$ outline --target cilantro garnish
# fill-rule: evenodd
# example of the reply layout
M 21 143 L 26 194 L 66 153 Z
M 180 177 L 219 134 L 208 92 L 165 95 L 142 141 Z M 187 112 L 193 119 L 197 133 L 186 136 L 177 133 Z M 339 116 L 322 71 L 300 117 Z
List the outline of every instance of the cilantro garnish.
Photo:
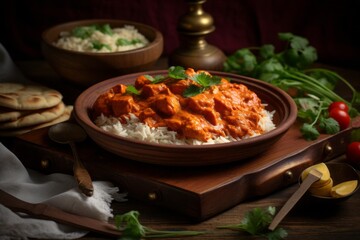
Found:
M 184 97 L 192 97 L 197 95 L 203 92 L 206 88 L 197 86 L 195 85 L 191 85 L 187 88 L 186 88 L 183 94 Z
M 298 118 L 302 119 L 304 123 L 300 130 L 306 140 L 313 140 L 317 139 L 320 134 L 319 129 L 323 130 L 326 134 L 333 134 L 339 132 L 340 128 L 338 122 L 333 119 L 328 117 L 328 113 L 327 110 L 330 102 L 325 101 L 320 99 L 313 95 L 309 94 L 307 98 L 296 98 L 295 101 L 299 109 L 298 112 Z
M 286 230 L 282 228 L 277 228 L 273 231 L 269 230 L 268 227 L 272 221 L 275 214 L 275 207 L 270 206 L 265 209 L 259 208 L 255 208 L 246 213 L 244 217 L 239 224 L 234 224 L 217 227 L 223 229 L 228 229 L 247 232 L 252 235 L 265 237 L 270 240 L 277 240 L 284 239 L 288 235 Z
M 145 75 L 146 79 L 150 80 L 153 84 L 154 84 L 162 82 L 167 79 L 167 76 L 161 75 L 157 75 L 153 77 L 154 76 L 149 75 Z
M 221 83 L 221 78 L 217 76 L 213 76 L 209 75 L 204 72 L 197 73 L 192 76 L 188 76 L 184 68 L 180 66 L 171 66 L 168 70 L 168 75 L 158 75 L 154 77 L 149 75 L 145 75 L 145 77 L 153 83 L 153 84 L 162 82 L 168 79 L 182 80 L 183 79 L 189 79 L 197 83 L 197 85 L 193 84 L 191 85 L 186 89 L 185 90 L 183 94 L 184 97 L 191 97 L 199 94 L 206 90 L 208 88 L 214 85 L 217 85 Z
M 126 92 L 127 93 L 131 94 L 140 95 L 140 92 L 132 85 L 127 85 Z
M 118 239 L 123 240 L 139 240 L 143 238 L 158 238 L 173 237 L 177 237 L 194 236 L 204 234 L 204 232 L 196 231 L 174 231 L 156 230 L 142 225 L 138 219 L 139 215 L 140 215 L 138 211 L 131 211 L 124 214 L 115 216 L 115 226 L 122 232 L 122 236 Z
M 217 76 L 213 76 L 209 75 L 204 72 L 201 72 L 201 73 L 193 75 L 190 79 L 200 85 L 200 86 L 195 85 L 191 85 L 184 91 L 183 96 L 186 97 L 191 97 L 201 93 L 210 87 L 214 85 L 217 85 L 221 83 L 221 78 Z
M 171 66 L 168 70 L 168 74 L 170 78 L 179 79 L 187 79 L 188 77 L 188 75 L 186 73 L 184 68 L 180 66 Z
M 350 108 L 349 113 L 352 118 L 359 115 L 357 108 L 360 106 L 360 93 L 346 80 L 334 72 L 326 69 L 318 68 L 309 68 L 317 59 L 317 53 L 315 48 L 309 44 L 308 39 L 289 33 L 278 33 L 279 39 L 286 42 L 287 46 L 283 51 L 275 52 L 275 47 L 269 43 L 259 47 L 239 49 L 233 54 L 228 57 L 224 64 L 224 71 L 231 72 L 259 79 L 270 83 L 286 91 L 290 89 L 295 89 L 297 94 L 294 98 L 298 105 L 298 117 L 302 120 L 304 124 L 301 131 L 306 139 L 313 140 L 317 138 L 320 134 L 318 130 L 322 130 L 331 134 L 335 133 L 339 131 L 333 120 L 329 120 L 327 111 L 323 111 L 331 102 L 340 101 L 346 103 Z M 347 101 L 338 95 L 334 90 L 335 86 L 339 81 L 346 85 L 352 93 L 352 99 Z M 315 108 L 305 108 L 303 107 L 311 103 Z M 298 97 L 302 102 L 307 101 L 305 105 L 299 104 Z
M 92 41 L 91 43 L 93 48 L 97 50 L 100 50 L 104 47 L 111 51 L 111 47 L 107 44 L 104 44 L 99 41 Z
M 91 36 L 95 31 L 99 31 L 103 33 L 103 34 L 112 35 L 113 33 L 111 28 L 109 24 L 105 24 L 103 25 L 94 25 L 77 27 L 72 30 L 71 35 L 78 38 L 85 39 L 91 37 Z
M 96 31 L 96 27 L 94 26 L 84 26 L 82 27 L 77 27 L 72 30 L 71 35 L 75 37 L 77 37 L 83 39 L 89 38 L 93 33 L 94 32 Z
M 97 25 L 95 26 L 97 30 L 103 33 L 103 34 L 110 35 L 110 36 L 113 35 L 113 32 L 109 24 L 105 24 L 103 25 Z
M 116 44 L 118 46 L 125 46 L 134 45 L 138 43 L 142 43 L 143 42 L 139 39 L 134 39 L 130 40 L 122 38 L 118 38 L 120 39 L 117 39 Z
M 206 72 L 202 72 L 198 74 L 195 74 L 191 79 L 197 83 L 204 87 L 209 87 L 211 86 L 220 84 L 221 80 L 221 78 L 217 76 L 211 76 L 205 73 Z

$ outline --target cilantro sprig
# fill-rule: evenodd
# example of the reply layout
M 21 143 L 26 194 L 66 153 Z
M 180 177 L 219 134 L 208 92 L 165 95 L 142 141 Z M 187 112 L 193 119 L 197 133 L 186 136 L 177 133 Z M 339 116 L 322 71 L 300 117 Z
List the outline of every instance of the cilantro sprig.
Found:
M 101 42 L 97 40 L 98 41 L 92 41 L 91 43 L 93 48 L 97 50 L 101 50 L 102 48 L 106 48 L 111 51 L 111 47 L 107 44 L 101 43 Z
M 206 233 L 199 231 L 190 231 L 182 230 L 176 231 L 158 230 L 142 225 L 139 220 L 139 212 L 133 210 L 121 215 L 116 215 L 114 219 L 115 221 L 115 226 L 123 233 L 119 240 L 139 240 L 143 238 L 154 238 L 177 237 L 182 237 L 195 236 L 200 235 Z
M 145 75 L 145 77 L 153 83 L 159 83 L 164 81 L 168 79 L 174 79 L 176 80 L 189 79 L 193 81 L 198 85 L 193 84 L 191 85 L 186 89 L 185 90 L 183 94 L 184 97 L 191 97 L 201 93 L 210 87 L 214 85 L 217 85 L 221 83 L 221 78 L 218 76 L 213 76 L 209 75 L 204 72 L 197 73 L 192 76 L 187 75 L 185 70 L 183 67 L 179 66 L 171 66 L 168 70 L 168 75 L 159 75 L 154 77 L 149 75 Z
M 99 24 L 93 24 L 95 25 L 83 26 L 74 28 L 71 32 L 71 35 L 75 37 L 77 37 L 83 39 L 89 38 L 95 31 L 99 31 L 103 33 L 103 34 L 112 35 L 113 33 L 113 32 L 109 24 L 97 25 Z
M 283 239 L 287 237 L 287 231 L 282 228 L 277 228 L 273 231 L 269 230 L 268 228 L 274 216 L 276 211 L 275 207 L 270 206 L 266 209 L 260 208 L 254 208 L 246 213 L 244 217 L 239 224 L 235 224 L 220 226 L 217 228 L 222 229 L 227 229 L 239 231 L 244 231 L 252 235 L 264 237 L 270 240 L 279 240 Z
M 354 117 L 360 114 L 357 109 L 360 105 L 360 95 L 348 81 L 334 72 L 326 69 L 318 68 L 309 68 L 317 59 L 317 53 L 315 48 L 311 46 L 306 38 L 289 33 L 278 33 L 279 39 L 287 43 L 286 48 L 279 52 L 275 52 L 275 47 L 271 44 L 266 44 L 259 47 L 239 49 L 233 54 L 228 57 L 224 64 L 224 71 L 231 72 L 259 79 L 270 83 L 281 88 L 286 91 L 296 90 L 296 95 L 292 97 L 299 103 L 298 98 L 303 102 L 306 101 L 313 104 L 315 101 L 317 106 L 322 106 L 315 109 L 311 109 L 303 108 L 303 105 L 298 104 L 298 117 L 304 122 L 301 131 L 304 137 L 309 140 L 315 140 L 319 135 L 318 129 L 323 130 L 327 133 L 335 133 L 339 131 L 332 120 L 328 119 L 327 112 L 323 110 L 332 102 L 339 101 L 345 102 L 350 108 L 349 114 Z M 344 99 L 335 92 L 334 89 L 338 82 L 344 83 L 352 93 L 352 97 L 350 101 Z M 308 96 L 316 96 L 314 98 Z
M 199 94 L 204 91 L 211 86 L 220 84 L 221 80 L 221 78 L 217 76 L 211 76 L 203 72 L 196 74 L 190 79 L 197 83 L 200 85 L 190 85 L 190 87 L 185 90 L 183 95 L 186 97 L 190 97 Z
M 139 39 L 134 39 L 130 40 L 122 38 L 120 38 L 116 40 L 116 45 L 119 46 L 125 46 L 134 45 L 140 43 L 141 43 L 143 42 Z
M 298 118 L 302 119 L 304 123 L 300 130 L 306 140 L 315 140 L 320 135 L 319 128 L 323 131 L 328 134 L 334 134 L 339 132 L 340 128 L 338 122 L 328 116 L 328 112 L 327 110 L 330 103 L 326 101 L 321 100 L 315 96 L 309 94 L 308 97 L 294 99 L 299 107 Z

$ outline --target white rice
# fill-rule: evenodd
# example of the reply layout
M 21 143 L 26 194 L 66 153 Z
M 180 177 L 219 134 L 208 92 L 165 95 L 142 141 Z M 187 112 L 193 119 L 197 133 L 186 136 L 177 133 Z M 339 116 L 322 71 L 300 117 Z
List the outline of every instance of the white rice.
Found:
M 64 32 L 60 33 L 60 38 L 53 44 L 56 46 L 64 49 L 82 52 L 115 52 L 131 50 L 143 47 L 149 44 L 149 41 L 133 26 L 128 25 L 121 28 L 112 28 L 113 34 L 111 35 L 105 34 L 97 30 L 88 38 L 83 39 L 78 37 L 72 36 L 70 32 Z M 137 43 L 129 45 L 117 46 L 116 42 L 119 39 L 125 39 L 129 41 L 136 40 L 141 40 Z M 100 50 L 93 48 L 93 42 L 99 42 L 107 45 L 111 48 L 109 49 L 103 46 Z
M 242 140 L 240 139 L 236 139 L 230 136 L 223 137 L 221 136 L 214 139 L 210 139 L 209 141 L 205 142 L 194 139 L 181 139 L 177 138 L 177 133 L 174 131 L 169 131 L 166 127 L 162 127 L 154 128 L 147 125 L 139 121 L 139 120 L 134 114 L 130 114 L 126 124 L 122 124 L 117 118 L 111 117 L 106 117 L 103 115 L 99 116 L 95 121 L 95 124 L 102 129 L 113 134 L 124 137 L 148 142 L 153 143 L 169 144 L 182 145 L 199 145 L 225 143 Z M 263 116 L 258 123 L 265 133 L 276 128 L 272 120 L 274 112 L 269 112 L 265 110 L 262 112 Z M 246 136 L 242 139 L 253 137 L 259 135 L 255 133 L 250 136 Z

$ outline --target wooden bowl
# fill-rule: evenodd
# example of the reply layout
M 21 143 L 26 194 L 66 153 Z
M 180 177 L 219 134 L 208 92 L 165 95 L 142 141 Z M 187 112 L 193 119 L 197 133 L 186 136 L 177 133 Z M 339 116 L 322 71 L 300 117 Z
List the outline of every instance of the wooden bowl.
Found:
M 93 19 L 89 20 L 85 20 L 70 22 L 54 26 L 42 33 L 42 52 L 44 57 L 59 75 L 69 81 L 81 86 L 90 86 L 100 81 L 124 74 L 132 73 L 146 70 L 154 64 L 162 54 L 163 48 L 163 36 L 159 31 L 145 24 L 122 20 L 104 19 Z M 110 53 L 100 53 L 80 52 L 63 49 L 52 45 L 59 37 L 59 33 L 63 31 L 70 31 L 76 27 L 81 26 L 85 26 L 95 24 L 106 24 L 107 22 L 112 28 L 117 27 L 122 27 L 125 25 L 132 25 L 151 42 L 150 44 L 142 48 L 127 51 Z
M 133 84 L 137 76 L 147 74 L 154 76 L 167 74 L 167 71 L 154 71 L 132 74 L 113 78 L 90 87 L 80 94 L 76 100 L 74 106 L 74 116 L 77 121 L 85 130 L 93 141 L 106 150 L 122 157 L 134 160 L 153 164 L 177 166 L 201 166 L 219 164 L 243 160 L 256 155 L 268 149 L 285 133 L 296 120 L 297 112 L 297 108 L 291 97 L 286 93 L 280 89 L 262 81 L 229 73 L 216 72 L 210 71 L 211 74 L 223 77 L 239 83 L 245 84 L 251 90 L 257 93 L 264 103 L 268 104 L 266 109 L 270 111 L 276 110 L 273 120 L 276 125 L 276 129 L 259 136 L 235 142 L 227 143 L 196 146 L 192 145 L 180 145 L 158 144 L 151 143 L 129 139 L 112 134 L 103 130 L 95 125 L 89 116 L 90 111 L 94 103 L 98 96 L 120 82 L 124 84 Z

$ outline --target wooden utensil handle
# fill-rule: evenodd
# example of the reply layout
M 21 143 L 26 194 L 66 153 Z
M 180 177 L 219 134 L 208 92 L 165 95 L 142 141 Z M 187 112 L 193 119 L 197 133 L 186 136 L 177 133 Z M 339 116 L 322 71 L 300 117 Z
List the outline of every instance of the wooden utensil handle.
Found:
M 294 206 L 300 199 L 305 193 L 313 183 L 320 179 L 322 175 L 322 173 L 314 169 L 315 170 L 311 170 L 307 177 L 305 179 L 301 184 L 299 188 L 287 201 L 274 218 L 268 228 L 268 229 L 273 231 L 278 225 L 281 221 Z
M 41 203 L 35 204 L 30 203 L 23 201 L 0 189 L 0 204 L 2 204 L 13 211 L 25 213 L 37 218 L 56 221 L 56 222 L 87 230 L 107 235 L 108 236 L 117 237 L 121 236 L 121 233 L 114 225 L 94 219 L 90 218 L 69 213 L 55 207 Z
M 83 167 L 76 164 L 74 166 L 74 176 L 82 193 L 83 193 L 87 196 L 89 196 L 89 197 L 93 195 L 93 190 L 94 192 L 92 181 L 90 176 L 87 170 Z
M 73 152 L 74 158 L 74 162 L 75 160 L 73 167 L 74 176 L 76 180 L 81 191 L 87 196 L 92 196 L 94 191 L 93 187 L 92 180 L 89 173 L 84 166 L 79 157 L 75 148 L 75 143 L 71 142 L 70 145 Z

